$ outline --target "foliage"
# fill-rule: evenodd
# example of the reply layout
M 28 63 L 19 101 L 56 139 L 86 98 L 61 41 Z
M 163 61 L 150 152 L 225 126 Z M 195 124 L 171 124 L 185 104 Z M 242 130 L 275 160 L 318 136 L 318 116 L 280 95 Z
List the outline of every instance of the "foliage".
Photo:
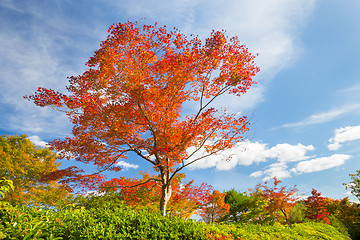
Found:
M 228 213 L 230 208 L 229 204 L 225 203 L 224 201 L 226 193 L 221 193 L 217 190 L 213 190 L 213 191 L 209 196 L 209 200 L 197 211 L 198 215 L 202 217 L 202 218 L 205 223 L 216 223 L 221 221 Z
M 41 177 L 45 174 L 57 170 L 60 164 L 56 160 L 56 155 L 49 150 L 50 149 L 37 147 L 24 135 L 9 136 L 5 135 L 0 137 L 0 177 L 6 178 L 12 181 L 14 186 L 14 191 L 6 195 L 5 200 L 11 204 L 49 205 L 50 206 L 57 204 L 69 194 L 65 186 L 57 184 L 56 181 L 51 181 L 47 183 L 42 182 Z
M 335 228 L 341 233 L 346 236 L 347 236 L 351 237 L 350 236 L 347 229 L 343 223 L 337 218 L 333 215 L 331 213 L 328 218 L 331 224 L 331 226 L 333 226 Z
M 0 217 L 8 213 L 9 209 L 11 209 L 12 206 L 7 202 L 3 201 L 3 199 L 7 193 L 14 189 L 13 182 L 3 177 L 1 178 L 0 179 Z M 0 227 L 0 239 L 4 239 L 4 235 Z
M 189 218 L 198 208 L 206 203 L 209 198 L 209 194 L 212 190 L 211 186 L 205 183 L 200 186 L 193 185 L 193 181 L 185 182 L 186 177 L 184 173 L 180 173 L 172 180 L 172 194 L 167 207 L 167 213 L 185 218 Z M 125 204 L 130 206 L 134 209 L 141 209 L 146 208 L 158 212 L 160 202 L 161 186 L 150 180 L 156 178 L 157 176 L 142 172 L 142 179 L 132 178 L 121 178 L 122 182 L 121 188 L 116 192 L 116 196 L 124 202 Z M 104 190 L 108 192 L 117 189 L 112 187 L 114 185 L 112 180 L 102 185 Z
M 210 192 L 214 191 L 212 186 L 207 184 L 208 183 L 203 183 L 199 186 L 193 185 L 193 180 L 188 182 L 182 183 L 183 179 L 185 179 L 185 174 L 179 173 L 174 179 L 173 187 L 173 192 L 171 197 L 169 201 L 168 212 L 172 215 L 179 216 L 185 218 L 190 218 L 194 214 L 196 214 L 196 210 L 205 205 L 209 201 L 211 197 Z
M 3 223 L 3 233 L 10 239 L 108 239 L 206 239 L 206 235 L 201 232 L 201 227 L 197 225 L 194 221 L 183 221 L 181 218 L 173 217 L 164 218 L 157 214 L 151 214 L 145 211 L 136 212 L 124 206 L 114 207 L 109 208 L 105 203 L 100 209 L 94 208 L 86 210 L 85 208 L 69 208 L 59 211 L 38 209 L 34 208 L 15 209 L 12 214 L 2 219 Z
M 249 196 L 248 196 L 244 193 L 239 192 L 234 189 L 233 189 L 226 191 L 226 195 L 224 199 L 225 203 L 229 204 L 229 212 L 226 217 L 225 216 L 226 221 L 234 222 L 238 222 L 242 220 L 243 220 L 243 216 L 245 213 L 250 211 L 251 207 L 251 200 Z
M 84 208 L 88 210 L 92 209 L 96 209 L 100 210 L 106 206 L 106 208 L 115 208 L 124 205 L 124 204 L 123 200 L 121 200 L 118 194 L 113 192 L 101 193 L 102 194 L 97 193 L 93 192 L 95 193 L 90 193 L 86 195 L 76 195 L 70 200 L 69 200 L 67 204 L 61 206 L 62 208 L 71 206 L 73 207 L 80 208 Z
M 290 228 L 278 223 L 271 225 L 263 225 L 246 223 L 236 224 L 231 224 L 217 225 L 212 228 L 220 230 L 223 235 L 229 238 L 218 238 L 221 239 L 235 239 L 258 240 L 271 240 L 275 239 L 294 240 L 320 239 L 335 240 L 351 240 L 348 236 L 343 234 L 339 232 L 333 227 L 329 225 L 321 223 L 315 222 L 308 222 L 304 223 L 293 224 L 293 228 Z
M 297 201 L 296 204 L 291 210 L 289 214 L 289 219 L 291 223 L 301 223 L 305 221 L 306 219 L 306 209 L 305 204 L 303 200 L 299 200 L 301 201 Z
M 242 135 L 249 127 L 247 118 L 229 112 L 225 109 L 217 109 L 212 106 L 213 102 L 221 96 L 227 94 L 239 96 L 245 93 L 254 82 L 252 79 L 259 70 L 254 63 L 254 58 L 236 37 L 228 39 L 223 32 L 213 31 L 204 43 L 196 37 L 187 38 L 177 30 L 169 31 L 163 27 L 145 25 L 141 27 L 136 23 L 127 22 L 110 26 L 108 37 L 87 63 L 89 68 L 82 75 L 69 77 L 68 95 L 53 90 L 40 87 L 35 94 L 25 97 L 39 106 L 50 106 L 66 111 L 73 126 L 72 137 L 51 141 L 51 145 L 64 158 L 74 157 L 77 161 L 94 164 L 100 172 L 108 170 L 118 171 L 116 164 L 119 158 L 125 158 L 129 152 L 133 152 L 159 172 L 160 177 L 152 180 L 159 183 L 161 187 L 160 209 L 164 215 L 172 192 L 171 183 L 176 174 L 189 165 L 203 158 L 230 148 L 243 139 Z M 83 174 L 79 171 L 72 177 L 69 170 L 62 175 L 73 181 L 89 186 L 94 186 L 88 182 L 98 174 Z M 186 116 L 183 112 L 184 104 L 193 104 Z M 122 183 L 120 178 L 117 187 Z
M 0 199 L 4 198 L 6 194 L 7 193 L 14 189 L 13 181 L 11 180 L 9 180 L 4 177 L 3 177 L 1 178 L 0 179 Z
M 339 200 L 337 199 L 327 199 L 327 203 L 326 207 L 328 212 L 342 222 L 343 225 L 347 228 L 348 232 L 352 238 L 353 239 L 359 239 L 360 237 L 360 204 L 355 203 L 351 202 L 347 197 Z
M 230 206 L 229 213 L 222 219 L 226 222 L 230 222 L 245 223 L 245 222 L 260 223 L 262 224 L 271 222 L 275 219 L 272 215 L 265 211 L 265 208 L 268 204 L 268 200 L 259 195 L 259 191 L 255 191 L 248 195 L 244 192 L 245 193 L 238 192 L 233 189 L 226 192 L 225 201 Z
M 308 197 L 305 201 L 306 213 L 306 217 L 310 219 L 321 221 L 325 223 L 330 224 L 330 220 L 328 219 L 329 213 L 326 208 L 327 203 L 326 198 L 321 196 L 321 193 L 314 189 L 312 189 L 311 196 Z
M 266 182 L 263 184 L 258 184 L 253 192 L 253 195 L 257 195 L 263 199 L 267 200 L 267 205 L 263 207 L 267 213 L 271 215 L 276 217 L 277 220 L 284 219 L 290 228 L 291 226 L 290 217 L 289 215 L 292 209 L 296 204 L 295 194 L 298 190 L 295 188 L 289 189 L 288 191 L 286 187 L 279 187 L 279 185 L 282 182 L 275 177 L 273 177 L 274 183 L 271 187 L 267 186 L 268 183 Z
M 360 200 L 360 170 L 356 170 L 356 173 L 354 174 L 349 174 L 352 180 L 349 184 L 344 184 L 346 188 L 347 189 L 351 189 L 351 193 L 358 198 L 359 202 Z
M 1 216 L 0 223 L 0 232 L 3 232 L 5 239 L 47 239 L 51 240 L 70 239 L 185 239 L 246 239 L 250 240 L 277 239 L 287 239 L 306 240 L 311 239 L 350 240 L 347 236 L 339 232 L 330 225 L 312 222 L 299 224 L 294 224 L 293 228 L 288 228 L 279 224 L 262 226 L 253 224 L 206 224 L 192 220 L 185 220 L 179 217 L 169 216 L 164 217 L 158 214 L 152 213 L 145 211 L 135 211 L 123 205 L 119 205 L 116 207 L 104 204 L 99 208 L 69 207 L 55 211 L 54 209 L 46 210 L 40 208 L 14 207 L 6 216 Z

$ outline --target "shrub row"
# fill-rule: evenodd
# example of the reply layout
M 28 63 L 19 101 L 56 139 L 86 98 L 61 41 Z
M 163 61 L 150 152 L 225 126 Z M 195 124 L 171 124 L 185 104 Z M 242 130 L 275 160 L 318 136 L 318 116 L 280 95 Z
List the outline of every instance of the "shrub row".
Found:
M 158 214 L 150 213 L 144 210 L 139 212 L 133 210 L 125 206 L 112 207 L 104 205 L 100 208 L 85 209 L 84 207 L 69 207 L 59 210 L 50 209 L 46 210 L 39 208 L 18 208 L 10 207 L 5 210 L 1 210 L 0 217 L 0 239 L 46 239 L 50 240 L 61 239 L 200 239 L 246 239 L 250 240 L 257 239 L 330 239 L 339 240 L 344 239 L 348 240 L 349 238 L 331 226 L 326 224 L 309 222 L 307 223 L 296 224 L 291 229 L 286 226 L 278 224 L 262 226 L 253 224 L 226 224 L 216 225 L 206 224 L 192 220 L 185 220 L 178 217 L 163 217 Z

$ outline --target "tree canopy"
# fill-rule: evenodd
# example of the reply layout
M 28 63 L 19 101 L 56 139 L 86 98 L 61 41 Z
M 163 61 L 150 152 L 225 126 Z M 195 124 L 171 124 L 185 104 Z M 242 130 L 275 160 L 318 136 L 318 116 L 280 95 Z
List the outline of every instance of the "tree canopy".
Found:
M 310 196 L 305 200 L 306 213 L 306 217 L 310 219 L 314 219 L 323 221 L 325 223 L 330 224 L 330 222 L 328 218 L 329 214 L 326 208 L 327 202 L 326 198 L 321 196 L 321 193 L 314 189 L 313 189 Z
M 352 181 L 348 184 L 344 184 L 346 188 L 346 189 L 350 189 L 352 194 L 358 198 L 360 202 L 360 170 L 357 170 L 355 174 L 349 174 L 349 177 L 350 175 Z
M 13 182 L 14 190 L 9 192 L 4 198 L 4 200 L 14 205 L 52 205 L 57 204 L 60 200 L 65 198 L 68 194 L 66 186 L 58 184 L 56 181 L 50 181 L 47 183 L 40 181 L 43 175 L 57 170 L 60 164 L 59 162 L 56 162 L 56 155 L 48 149 L 38 147 L 29 140 L 26 135 L 9 136 L 5 135 L 0 137 L 0 176 L 12 181 Z
M 212 186 L 204 183 L 199 186 L 192 185 L 194 181 L 185 181 L 186 177 L 185 173 L 180 173 L 172 180 L 172 194 L 167 207 L 167 213 L 171 213 L 172 217 L 176 215 L 185 218 L 189 218 L 197 212 L 195 211 L 207 203 L 211 197 L 210 194 L 213 190 Z M 146 208 L 150 210 L 158 211 L 158 207 L 161 194 L 161 185 L 149 180 L 158 177 L 141 171 L 142 178 L 122 178 L 122 186 L 115 195 L 126 204 L 135 209 L 141 209 Z M 102 186 L 107 193 L 117 189 L 118 188 L 111 189 L 112 183 L 113 182 L 109 181 Z
M 73 125 L 72 137 L 54 140 L 49 144 L 64 158 L 71 158 L 84 163 L 92 163 L 97 167 L 99 173 L 108 170 L 118 171 L 116 164 L 120 158 L 126 158 L 129 152 L 135 153 L 142 159 L 152 165 L 155 171 L 159 172 L 159 177 L 150 180 L 160 183 L 162 189 L 160 205 L 161 212 L 165 215 L 167 203 L 172 195 L 171 182 L 175 175 L 189 165 L 206 157 L 230 148 L 243 139 L 243 133 L 249 129 L 247 118 L 213 106 L 214 101 L 223 95 L 228 94 L 239 96 L 245 93 L 254 82 L 253 78 L 259 69 L 254 62 L 254 57 L 239 41 L 236 37 L 230 38 L 226 37 L 223 31 L 213 31 L 204 43 L 197 37 L 187 37 L 175 29 L 169 32 L 166 27 L 158 27 L 157 24 L 141 26 L 137 23 L 127 22 L 113 25 L 109 28 L 109 34 L 106 40 L 102 42 L 101 47 L 87 63 L 88 69 L 82 75 L 69 77 L 68 94 L 40 87 L 35 94 L 25 97 L 39 106 L 50 106 L 66 112 Z M 97 174 L 84 174 L 73 167 L 61 174 L 71 180 L 94 186 L 95 181 L 102 182 L 103 178 Z M 114 186 L 121 186 L 123 181 L 119 178 L 111 180 Z M 191 103 L 191 107 L 184 111 L 185 103 Z
M 278 185 L 282 182 L 275 177 L 273 179 L 274 182 L 272 186 L 269 186 L 267 181 L 263 184 L 258 184 L 253 192 L 254 193 L 267 200 L 268 204 L 264 207 L 267 212 L 272 215 L 276 216 L 276 218 L 283 218 L 287 224 L 291 227 L 290 217 L 290 213 L 292 209 L 296 204 L 296 200 L 295 194 L 297 191 L 296 187 L 289 189 L 285 186 L 281 187 Z
M 213 190 L 211 194 L 209 192 L 209 200 L 206 202 L 202 208 L 198 210 L 198 214 L 202 217 L 203 221 L 207 223 L 214 223 L 218 222 L 223 221 L 224 217 L 228 214 L 230 208 L 229 204 L 225 203 L 224 198 L 225 200 L 226 193 L 222 193 L 216 190 Z

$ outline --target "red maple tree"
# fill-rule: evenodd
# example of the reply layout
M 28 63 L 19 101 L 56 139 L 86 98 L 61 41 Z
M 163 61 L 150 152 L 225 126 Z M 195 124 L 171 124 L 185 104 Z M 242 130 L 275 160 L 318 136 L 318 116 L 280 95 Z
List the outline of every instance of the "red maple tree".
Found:
M 255 188 L 255 192 L 261 197 L 267 200 L 267 204 L 265 207 L 265 211 L 279 218 L 282 216 L 289 227 L 292 227 L 289 214 L 291 210 L 296 204 L 296 200 L 295 194 L 297 191 L 296 187 L 289 189 L 285 186 L 281 187 L 278 185 L 282 182 L 275 177 L 273 177 L 274 182 L 273 186 L 268 186 L 268 183 L 266 182 L 263 184 L 258 184 Z
M 153 166 L 154 170 L 158 172 L 160 177 L 151 179 L 159 183 L 162 189 L 160 207 L 162 214 L 166 215 L 166 206 L 171 196 L 171 182 L 175 175 L 191 164 L 203 158 L 230 148 L 237 142 L 242 140 L 242 135 L 249 127 L 247 118 L 211 106 L 214 100 L 225 94 L 243 95 L 254 82 L 253 78 L 259 69 L 254 62 L 254 56 L 242 45 L 236 37 L 228 39 L 222 31 L 213 31 L 204 44 L 196 37 L 187 38 L 176 29 L 169 31 L 164 27 L 147 25 L 141 26 L 137 23 L 127 22 L 110 26 L 108 37 L 87 63 L 88 69 L 82 75 L 69 77 L 68 94 L 40 87 L 35 94 L 25 97 L 39 106 L 49 106 L 66 112 L 73 126 L 72 137 L 54 140 L 49 144 L 64 158 L 72 158 L 80 162 L 94 164 L 100 172 L 108 170 L 120 170 L 116 165 L 119 158 L 126 158 L 131 151 Z M 85 183 L 98 174 L 77 175 L 71 179 Z M 184 114 L 185 103 L 190 103 L 192 107 Z M 203 149 L 207 150 L 199 157 L 194 156 Z M 121 179 L 117 182 L 121 187 Z
M 330 224 L 330 220 L 328 219 L 329 213 L 326 208 L 327 202 L 327 198 L 321 196 L 321 193 L 314 189 L 312 189 L 311 196 L 307 197 L 305 201 L 306 213 L 306 217 L 310 219 L 322 221 L 325 223 Z
M 201 216 L 205 223 L 213 223 L 218 222 L 222 220 L 226 214 L 228 214 L 230 209 L 230 205 L 225 203 L 225 199 L 226 193 L 222 193 L 214 189 L 212 193 L 208 193 L 209 199 L 197 212 L 199 216 Z
M 155 181 L 151 181 L 152 178 L 157 178 L 157 176 L 149 174 L 150 173 L 141 172 L 142 178 L 124 178 L 123 176 L 118 184 L 119 179 L 113 179 L 102 184 L 102 189 L 105 191 L 112 191 L 117 190 L 117 194 L 124 203 L 136 209 L 141 209 L 145 207 L 154 211 L 158 211 L 157 207 L 161 196 L 161 185 Z M 211 192 L 213 191 L 213 186 L 203 183 L 199 186 L 193 185 L 194 181 L 185 182 L 186 175 L 183 173 L 179 173 L 172 179 L 172 195 L 168 203 L 167 212 L 184 218 L 190 218 L 196 211 L 200 207 L 209 201 Z M 113 187 L 121 184 L 121 188 Z

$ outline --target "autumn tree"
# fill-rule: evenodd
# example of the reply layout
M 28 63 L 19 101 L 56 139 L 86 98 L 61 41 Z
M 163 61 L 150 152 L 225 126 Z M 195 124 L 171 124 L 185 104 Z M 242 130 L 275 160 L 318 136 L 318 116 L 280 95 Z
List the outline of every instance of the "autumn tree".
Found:
M 306 217 L 310 219 L 321 221 L 325 223 L 330 224 L 330 222 L 328 218 L 329 214 L 329 213 L 326 208 L 327 201 L 326 198 L 321 196 L 321 193 L 314 189 L 312 189 L 311 196 L 307 197 L 305 201 L 306 213 Z
M 228 213 L 230 208 L 229 204 L 225 203 L 224 198 L 225 200 L 226 193 L 222 193 L 216 190 L 213 190 L 213 192 L 209 194 L 209 199 L 204 205 L 201 209 L 198 210 L 198 215 L 201 216 L 205 223 L 214 223 L 222 221 L 222 220 Z
M 132 152 L 149 164 L 159 173 L 159 177 L 151 179 L 161 185 L 160 210 L 165 216 L 167 204 L 172 194 L 171 182 L 178 173 L 191 164 L 204 158 L 230 148 L 242 140 L 242 136 L 249 126 L 247 118 L 228 111 L 224 108 L 215 108 L 213 103 L 222 96 L 228 94 L 239 96 L 245 93 L 254 82 L 253 78 L 259 70 L 254 63 L 254 56 L 234 37 L 229 39 L 220 31 L 213 31 L 204 43 L 197 37 L 186 37 L 176 29 L 169 31 L 164 27 L 144 25 L 140 27 L 138 23 L 127 22 L 110 26 L 108 37 L 87 63 L 88 69 L 82 75 L 69 77 L 68 93 L 61 93 L 51 89 L 39 88 L 35 94 L 25 97 L 41 107 L 50 106 L 66 112 L 73 126 L 72 137 L 54 140 L 50 144 L 62 158 L 73 158 L 79 162 L 95 164 L 99 172 L 110 170 L 120 170 L 116 166 L 117 161 Z M 86 183 L 98 175 L 79 173 L 71 180 Z M 120 187 L 123 183 L 120 177 L 114 184 Z M 70 178 L 69 172 L 62 174 Z
M 329 199 L 331 198 L 326 199 L 327 203 L 326 208 L 328 212 L 339 220 L 340 220 L 343 225 L 347 228 L 348 232 L 351 236 L 352 239 L 359 239 L 360 237 L 360 205 L 359 203 L 351 202 L 348 197 L 346 197 L 342 199 Z
M 209 200 L 209 196 L 213 189 L 210 185 L 204 183 L 199 186 L 194 186 L 193 181 L 185 182 L 186 176 L 184 173 L 178 173 L 172 181 L 172 195 L 168 203 L 167 212 L 174 216 L 175 215 L 185 218 L 191 217 L 199 207 L 203 206 Z M 116 192 L 116 196 L 126 204 L 135 209 L 141 209 L 146 208 L 150 210 L 158 210 L 161 193 L 161 186 L 155 181 L 148 181 L 158 176 L 142 172 L 142 178 L 128 178 L 122 177 L 122 187 Z M 110 192 L 118 189 L 110 187 L 114 184 L 110 181 L 103 184 L 102 189 L 106 192 Z
M 172 215 L 176 215 L 185 218 L 190 218 L 194 214 L 196 214 L 198 209 L 206 204 L 209 200 L 211 196 L 210 194 L 213 190 L 213 186 L 206 184 L 208 183 L 203 183 L 199 186 L 193 185 L 194 181 L 193 180 L 188 182 L 183 182 L 183 179 L 185 179 L 185 174 L 181 173 L 177 175 L 179 176 L 175 176 L 175 180 L 173 185 L 174 189 L 173 193 L 169 201 L 169 208 L 168 206 L 169 211 Z
M 352 180 L 350 183 L 346 184 L 344 184 L 346 188 L 346 189 L 350 189 L 352 194 L 358 198 L 360 202 L 360 170 L 357 170 L 355 174 L 349 174 Z
M 10 192 L 5 196 L 4 200 L 14 205 L 22 204 L 29 205 L 52 205 L 57 204 L 60 200 L 65 199 L 68 194 L 66 186 L 60 185 L 55 181 L 51 181 L 47 183 L 42 182 L 41 178 L 43 175 L 57 170 L 60 164 L 59 162 L 56 162 L 56 155 L 46 148 L 37 147 L 24 135 L 9 136 L 5 135 L 0 137 L 0 176 L 12 181 L 14 186 L 14 190 Z
M 279 219 L 283 218 L 290 228 L 292 225 L 290 219 L 291 210 L 296 204 L 296 199 L 295 194 L 297 191 L 296 187 L 289 189 L 285 186 L 281 187 L 278 185 L 282 182 L 275 177 L 273 177 L 274 182 L 272 186 L 268 186 L 268 181 L 263 184 L 258 184 L 255 188 L 254 192 L 264 199 L 268 200 L 267 204 L 264 209 L 269 213 L 276 216 Z

